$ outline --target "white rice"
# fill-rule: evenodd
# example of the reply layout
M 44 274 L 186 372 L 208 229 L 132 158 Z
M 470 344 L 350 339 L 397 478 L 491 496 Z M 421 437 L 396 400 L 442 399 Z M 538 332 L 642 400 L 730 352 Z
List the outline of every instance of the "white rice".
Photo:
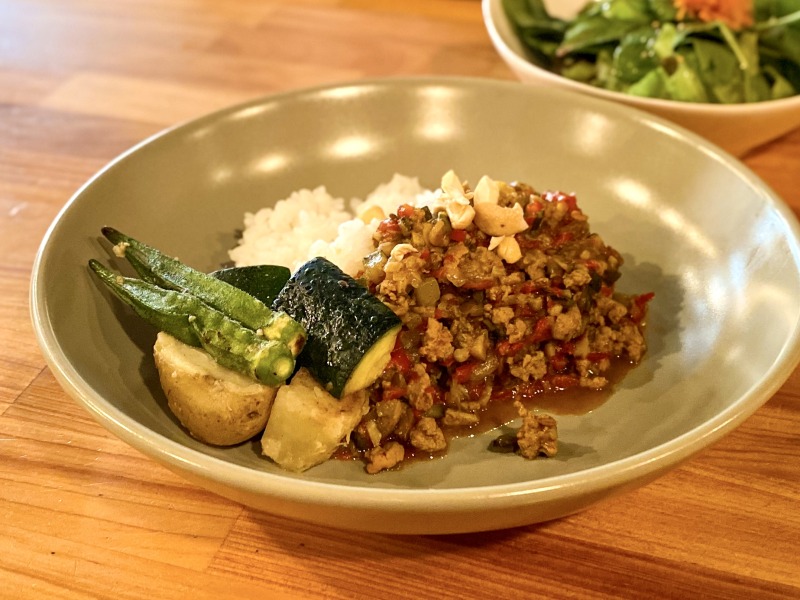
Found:
M 346 208 L 344 199 L 331 196 L 324 186 L 299 190 L 280 200 L 272 207 L 245 214 L 243 234 L 238 246 L 228 252 L 236 267 L 263 264 L 283 265 L 294 271 L 306 261 L 318 256 L 325 257 L 347 273 L 355 276 L 362 266 L 362 258 L 373 251 L 372 235 L 381 219 L 372 219 L 368 224 L 356 216 L 364 214 L 370 207 L 378 206 L 386 216 L 396 211 L 401 204 L 422 205 L 430 201 L 433 193 L 421 187 L 417 178 L 395 174 L 391 180 L 380 185 L 364 199 L 352 198 Z

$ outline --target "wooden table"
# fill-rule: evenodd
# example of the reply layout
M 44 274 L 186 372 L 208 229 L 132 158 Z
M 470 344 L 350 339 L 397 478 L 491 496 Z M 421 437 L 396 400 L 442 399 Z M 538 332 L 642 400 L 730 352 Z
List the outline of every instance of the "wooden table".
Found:
M 771 400 L 734 433 L 683 466 L 643 488 L 569 518 L 508 531 L 447 537 L 400 537 L 344 532 L 288 521 L 250 510 L 190 485 L 107 434 L 59 388 L 39 352 L 29 320 L 28 285 L 34 255 L 48 225 L 74 191 L 109 159 L 162 128 L 233 103 L 283 90 L 368 76 L 427 74 L 474 75 L 513 79 L 488 42 L 476 0 L 326 0 L 298 2 L 259 0 L 0 0 L 0 480 L 0 598 L 207 598 L 249 597 L 402 598 L 662 597 L 755 598 L 800 597 L 800 372 L 796 372 Z M 800 129 L 748 156 L 743 160 L 795 209 L 800 212 Z

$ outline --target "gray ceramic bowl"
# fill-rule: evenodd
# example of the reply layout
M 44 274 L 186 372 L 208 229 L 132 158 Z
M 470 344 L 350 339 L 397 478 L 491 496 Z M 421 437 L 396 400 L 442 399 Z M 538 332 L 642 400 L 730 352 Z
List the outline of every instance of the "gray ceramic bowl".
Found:
M 583 95 L 504 82 L 466 79 L 412 79 L 365 81 L 274 96 L 216 113 L 160 134 L 119 157 L 75 194 L 46 234 L 34 267 L 31 295 L 33 323 L 45 357 L 62 386 L 104 426 L 131 445 L 194 482 L 237 501 L 284 516 L 346 528 L 399 533 L 465 532 L 515 526 L 565 516 L 610 495 L 644 484 L 731 431 L 775 392 L 797 364 L 800 293 L 798 227 L 789 209 L 744 166 L 696 136 L 649 115 Z M 244 215 L 301 188 L 323 184 L 340 196 L 362 195 L 396 172 L 415 175 L 432 187 L 449 168 L 473 182 L 482 174 L 576 193 L 595 230 L 625 255 L 623 291 L 655 291 L 648 332 L 649 353 L 603 405 L 586 414 L 560 416 L 561 451 L 555 459 L 530 461 L 485 450 L 492 433 L 457 440 L 446 458 L 413 464 L 401 470 L 368 477 L 357 462 L 329 462 L 300 475 L 285 473 L 260 456 L 256 443 L 218 450 L 192 440 L 170 416 L 158 385 L 151 354 L 155 333 L 96 285 L 85 266 L 92 256 L 114 263 L 98 231 L 109 224 L 157 246 L 199 268 L 210 270 L 223 263 Z

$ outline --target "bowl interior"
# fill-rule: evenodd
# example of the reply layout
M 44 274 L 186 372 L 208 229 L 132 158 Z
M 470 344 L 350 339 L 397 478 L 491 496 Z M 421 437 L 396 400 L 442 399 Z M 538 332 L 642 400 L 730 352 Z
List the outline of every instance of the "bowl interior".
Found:
M 654 460 L 683 444 L 692 444 L 755 410 L 783 381 L 797 361 L 797 331 L 800 308 L 797 227 L 788 209 L 743 166 L 694 136 L 647 115 L 584 96 L 511 83 L 456 79 L 371 81 L 276 96 L 218 113 L 164 133 L 117 160 L 77 193 L 53 225 L 41 249 L 31 288 L 36 325 L 46 357 L 69 391 L 104 424 L 133 444 L 166 461 L 179 454 L 202 466 L 212 478 L 230 463 L 280 479 L 379 489 L 455 489 L 509 484 L 550 485 L 553 477 L 585 476 L 633 457 Z M 190 438 L 169 414 L 150 355 L 156 333 L 95 283 L 85 264 L 94 257 L 125 270 L 100 237 L 100 227 L 110 225 L 158 247 L 200 269 L 213 270 L 226 260 L 246 211 L 258 210 L 299 188 L 325 185 L 335 196 L 362 196 L 396 172 L 418 176 L 423 184 L 434 187 L 449 168 L 473 182 L 485 173 L 502 180 L 522 180 L 539 188 L 575 192 L 594 229 L 626 258 L 620 287 L 627 292 L 655 291 L 647 333 L 649 352 L 603 404 L 587 413 L 559 416 L 561 451 L 554 460 L 529 461 L 487 452 L 486 446 L 496 432 L 457 440 L 447 457 L 368 477 L 357 463 L 329 462 L 298 476 L 283 472 L 260 456 L 255 442 L 230 449 L 213 449 Z

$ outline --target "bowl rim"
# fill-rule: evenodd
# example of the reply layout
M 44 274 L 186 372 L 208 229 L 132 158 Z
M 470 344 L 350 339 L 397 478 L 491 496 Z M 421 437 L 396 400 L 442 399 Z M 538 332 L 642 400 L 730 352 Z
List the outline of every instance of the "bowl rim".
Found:
M 800 226 L 793 212 L 761 179 L 740 161 L 701 137 L 660 117 L 623 107 L 618 104 L 569 91 L 520 85 L 516 82 L 474 77 L 439 77 L 425 76 L 363 79 L 327 84 L 267 95 L 209 113 L 164 129 L 136 144 L 107 163 L 74 193 L 51 222 L 36 253 L 29 288 L 30 315 L 36 339 L 48 366 L 63 389 L 106 429 L 127 444 L 168 467 L 172 466 L 207 482 L 215 482 L 264 497 L 305 504 L 363 510 L 391 510 L 404 513 L 419 512 L 423 502 L 425 512 L 449 513 L 468 510 L 489 510 L 517 506 L 523 496 L 529 503 L 563 499 L 576 493 L 591 494 L 651 476 L 688 458 L 722 437 L 750 416 L 776 392 L 800 362 L 800 322 L 796 323 L 770 368 L 750 389 L 722 411 L 682 435 L 634 455 L 575 472 L 508 484 L 431 489 L 421 488 L 414 489 L 341 484 L 310 480 L 288 474 L 266 472 L 236 464 L 203 453 L 154 432 L 112 406 L 85 381 L 78 370 L 66 359 L 49 319 L 43 269 L 51 247 L 50 243 L 65 216 L 94 182 L 128 157 L 164 136 L 267 103 L 291 101 L 301 97 L 347 88 L 372 88 L 398 85 L 488 88 L 529 95 L 568 96 L 644 122 L 690 142 L 713 160 L 723 163 L 763 196 L 766 207 L 776 212 L 794 237 L 794 261 L 800 265 Z
M 489 37 L 498 53 L 516 70 L 530 73 L 551 83 L 584 93 L 611 100 L 624 102 L 648 108 L 667 110 L 686 115 L 696 115 L 700 113 L 726 114 L 732 116 L 737 115 L 742 117 L 777 109 L 784 110 L 796 108 L 800 110 L 800 93 L 790 97 L 749 103 L 721 104 L 707 102 L 701 103 L 637 96 L 604 89 L 564 77 L 533 63 L 515 49 L 498 26 L 496 15 L 502 18 L 509 31 L 514 30 L 503 10 L 502 0 L 481 0 L 483 21 Z

